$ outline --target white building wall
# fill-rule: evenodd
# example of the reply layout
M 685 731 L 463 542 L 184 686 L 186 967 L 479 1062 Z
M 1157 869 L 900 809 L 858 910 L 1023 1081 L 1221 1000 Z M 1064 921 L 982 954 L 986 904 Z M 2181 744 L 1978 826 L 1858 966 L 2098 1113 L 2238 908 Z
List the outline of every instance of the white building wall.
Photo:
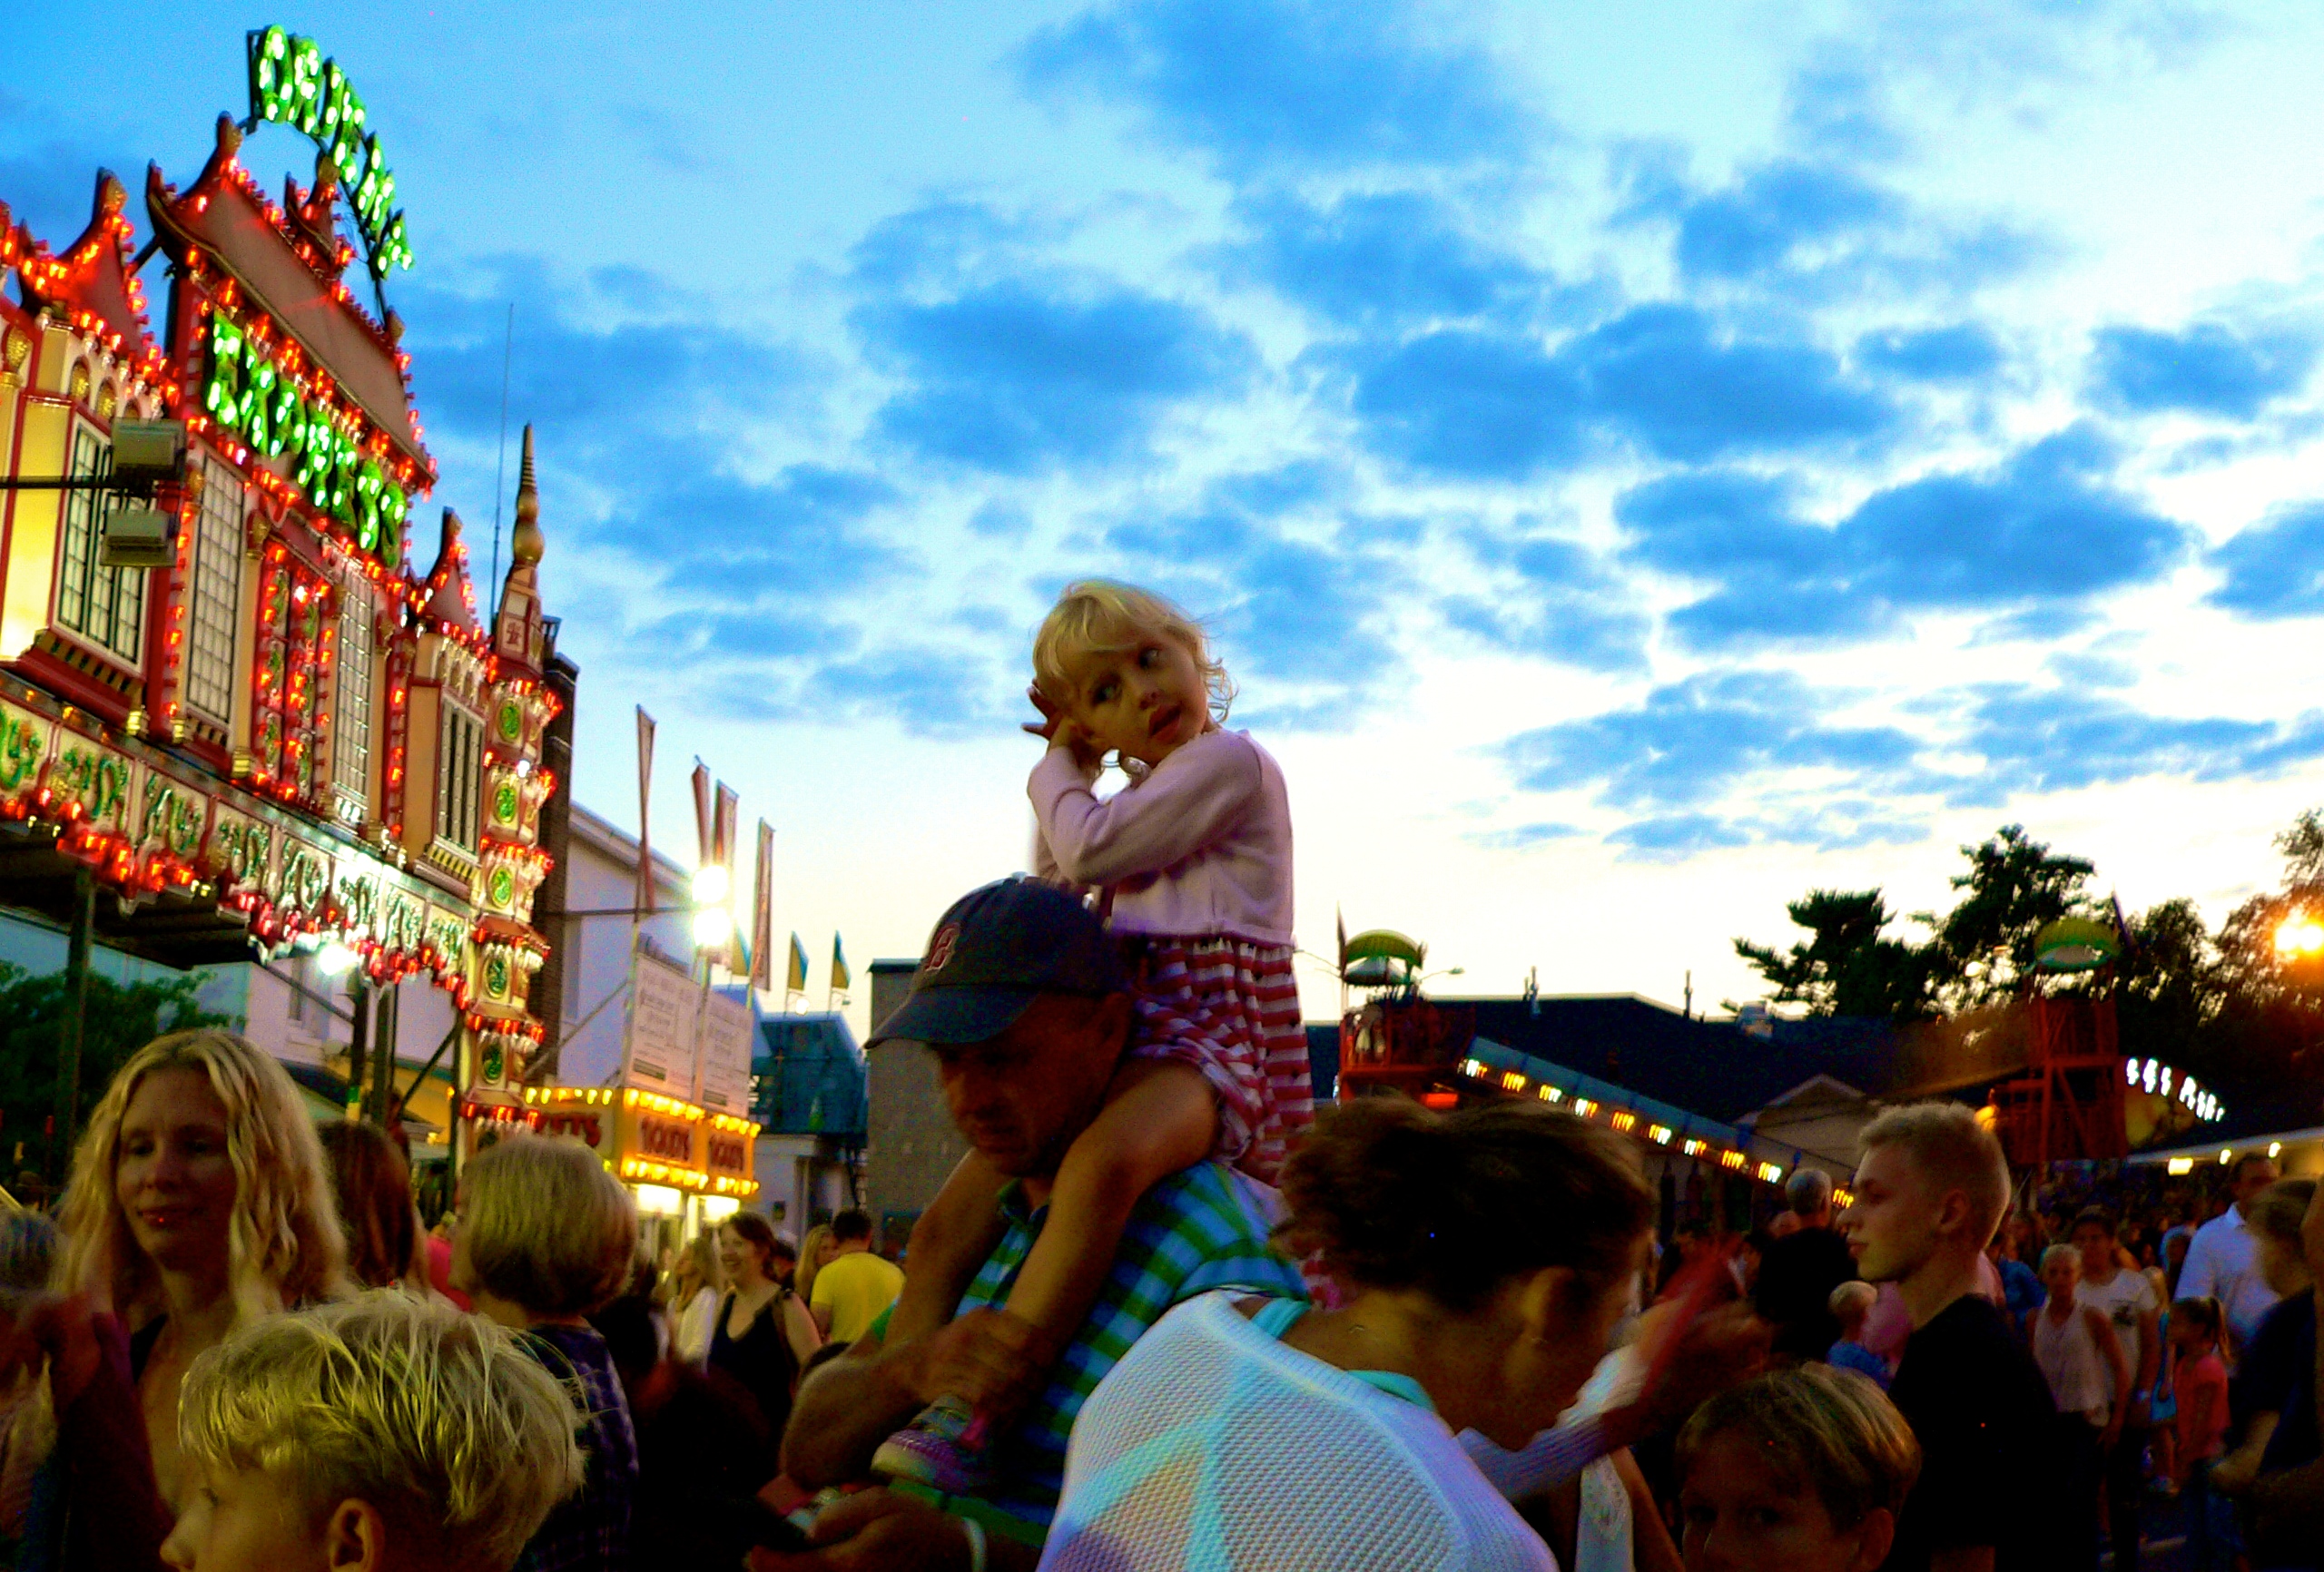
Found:
M 619 1074 L 634 924 L 627 914 L 635 900 L 637 840 L 577 803 L 572 807 L 566 858 L 566 909 L 573 914 L 616 909 L 622 915 L 566 918 L 563 933 L 549 936 L 565 952 L 565 977 L 558 1082 L 570 1086 L 592 1086 L 608 1084 Z M 681 909 L 645 919 L 643 933 L 666 955 L 684 965 L 692 957 L 688 875 L 677 864 L 657 852 L 655 857 L 658 907 Z

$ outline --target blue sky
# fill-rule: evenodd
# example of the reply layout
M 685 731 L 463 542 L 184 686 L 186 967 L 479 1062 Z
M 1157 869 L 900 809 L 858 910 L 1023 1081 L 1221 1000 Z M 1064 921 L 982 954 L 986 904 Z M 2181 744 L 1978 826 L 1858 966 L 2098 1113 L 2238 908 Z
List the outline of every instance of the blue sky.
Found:
M 1811 885 L 1886 885 L 1903 909 L 1940 903 L 1957 846 L 2010 820 L 2090 857 L 2131 907 L 2188 893 L 2215 916 L 2272 874 L 2269 833 L 2324 796 L 2324 710 L 2307 674 L 2324 595 L 2319 315 L 2319 17 L 2291 5 L 1862 5 L 1309 6 L 1279 0 L 932 6 L 858 0 L 687 9 L 290 6 L 264 18 L 199 5 L 84 7 L 27 42 L 0 100 L 0 199 L 58 244 L 79 228 L 94 165 L 192 175 L 218 110 L 242 111 L 241 29 L 264 19 L 315 34 L 351 75 L 397 172 L 418 265 L 391 284 L 442 484 L 436 497 L 488 534 L 506 310 L 515 303 L 511 418 L 538 427 L 548 594 L 585 672 L 577 774 L 584 801 L 632 821 L 631 705 L 663 721 L 659 840 L 690 833 L 683 772 L 698 752 L 778 829 L 778 927 L 868 958 L 911 953 L 950 895 L 1024 861 L 1022 698 L 1030 628 L 1067 577 L 1098 571 L 1155 584 L 1207 619 L 1243 691 L 1236 714 L 1285 761 L 1298 820 L 1302 937 L 1327 948 L 1332 914 L 1411 929 L 1476 987 L 1648 992 L 1744 995 L 1730 936 L 1780 937 L 1781 903 Z M 305 161 L 277 129 L 244 150 L 268 184 Z

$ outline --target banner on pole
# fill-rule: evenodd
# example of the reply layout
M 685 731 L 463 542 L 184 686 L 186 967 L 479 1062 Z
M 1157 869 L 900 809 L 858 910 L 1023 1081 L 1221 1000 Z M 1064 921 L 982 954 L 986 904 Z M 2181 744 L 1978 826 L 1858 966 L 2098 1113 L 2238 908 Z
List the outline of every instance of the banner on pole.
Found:
M 757 854 L 751 952 L 751 983 L 754 989 L 767 990 L 773 987 L 772 903 L 772 870 L 773 830 L 763 819 L 757 826 Z
M 637 867 L 635 897 L 635 913 L 640 920 L 658 904 L 650 840 L 650 793 L 655 722 L 640 705 L 636 710 L 640 810 Z

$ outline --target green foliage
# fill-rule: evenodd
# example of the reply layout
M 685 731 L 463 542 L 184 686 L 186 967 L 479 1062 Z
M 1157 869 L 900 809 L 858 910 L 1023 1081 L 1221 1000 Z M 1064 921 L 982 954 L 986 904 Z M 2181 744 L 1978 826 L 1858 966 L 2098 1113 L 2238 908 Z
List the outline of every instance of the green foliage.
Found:
M 2274 840 L 2284 862 L 2281 889 L 2244 901 L 2213 934 L 2191 899 L 2167 899 L 2124 920 L 2125 953 L 2110 974 L 2049 979 L 2049 987 L 2112 987 L 2122 1049 L 2129 1057 L 2158 1056 L 2230 1097 L 2324 1082 L 2324 957 L 2287 960 L 2274 948 L 2278 927 L 2298 912 L 2324 920 L 2324 810 L 2309 810 Z M 1772 1002 L 1802 1006 L 1812 1015 L 1871 1016 L 1907 1021 L 1940 1015 L 2004 1030 L 2009 1003 L 2035 976 L 2034 938 L 2045 924 L 2069 914 L 2115 919 L 2115 913 L 2091 894 L 2092 862 L 2060 853 L 2011 824 L 1980 845 L 1962 847 L 1967 867 L 1950 881 L 1958 895 L 1949 911 L 1913 916 L 1929 936 L 1919 943 L 1890 934 L 1895 920 L 1880 891 L 1813 890 L 1786 909 L 1809 938 L 1785 949 L 1738 938 L 1735 949 L 1770 984 Z
M 59 1051 L 66 1008 L 66 979 L 61 972 L 37 976 L 0 961 L 0 1149 L 9 1177 L 21 1167 L 45 1168 L 50 1146 L 44 1131 L 55 1105 Z M 88 977 L 78 1084 L 78 1122 L 84 1123 L 119 1067 L 143 1044 L 170 1031 L 229 1024 L 224 1017 L 202 1009 L 195 997 L 202 980 L 197 972 L 162 981 L 121 985 L 97 974 Z M 18 1142 L 24 1143 L 24 1162 L 13 1161 Z
M 1945 915 L 1920 914 L 1918 919 L 1932 928 L 1939 995 L 1955 1013 L 1993 1003 L 2014 994 L 2035 970 L 2034 939 L 2040 929 L 2058 918 L 2089 909 L 2086 884 L 2094 865 L 2081 858 L 2053 855 L 2046 844 L 2031 840 L 2020 825 L 2006 825 L 1982 845 L 1961 848 L 1971 866 L 1950 880 L 1964 894 Z
M 1810 931 L 1811 938 L 1784 952 L 1738 938 L 1734 942 L 1737 952 L 1775 986 L 1777 1002 L 1804 1004 L 1811 1015 L 1883 1017 L 1899 1020 L 1922 1019 L 1933 1013 L 1932 982 L 1927 948 L 1884 936 L 1892 917 L 1879 889 L 1862 891 L 1814 890 L 1786 907 L 1793 923 Z

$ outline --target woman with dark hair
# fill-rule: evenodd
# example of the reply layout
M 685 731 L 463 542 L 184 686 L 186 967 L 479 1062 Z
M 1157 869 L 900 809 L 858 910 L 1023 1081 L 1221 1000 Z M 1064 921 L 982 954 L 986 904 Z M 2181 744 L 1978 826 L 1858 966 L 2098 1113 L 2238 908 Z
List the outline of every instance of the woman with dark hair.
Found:
M 1324 1118 L 1285 1169 L 1285 1244 L 1300 1257 L 1315 1253 L 1347 1295 L 1339 1309 L 1213 1292 L 1176 1307 L 1137 1342 L 1090 1397 L 1072 1431 L 1064 1490 L 1041 1567 L 1134 1572 L 1215 1565 L 1388 1572 L 1418 1567 L 1551 1572 L 1550 1552 L 1471 1461 L 1454 1435 L 1470 1428 L 1512 1450 L 1556 1422 L 1602 1356 L 1645 1260 L 1655 1199 L 1620 1142 L 1579 1118 L 1532 1103 L 1503 1102 L 1439 1115 L 1402 1098 L 1347 1104 Z
M 780 1438 L 787 1422 L 800 1371 L 822 1341 L 806 1308 L 781 1281 L 781 1263 L 795 1260 L 796 1253 L 763 1216 L 738 1212 L 722 1225 L 718 1250 L 729 1288 L 719 1306 L 707 1361 L 709 1369 L 731 1376 L 756 1401 L 770 1435 Z
M 430 1295 L 407 1159 L 386 1131 L 369 1122 L 340 1121 L 323 1124 L 318 1130 L 349 1251 L 349 1275 L 364 1288 L 400 1288 L 422 1299 Z

